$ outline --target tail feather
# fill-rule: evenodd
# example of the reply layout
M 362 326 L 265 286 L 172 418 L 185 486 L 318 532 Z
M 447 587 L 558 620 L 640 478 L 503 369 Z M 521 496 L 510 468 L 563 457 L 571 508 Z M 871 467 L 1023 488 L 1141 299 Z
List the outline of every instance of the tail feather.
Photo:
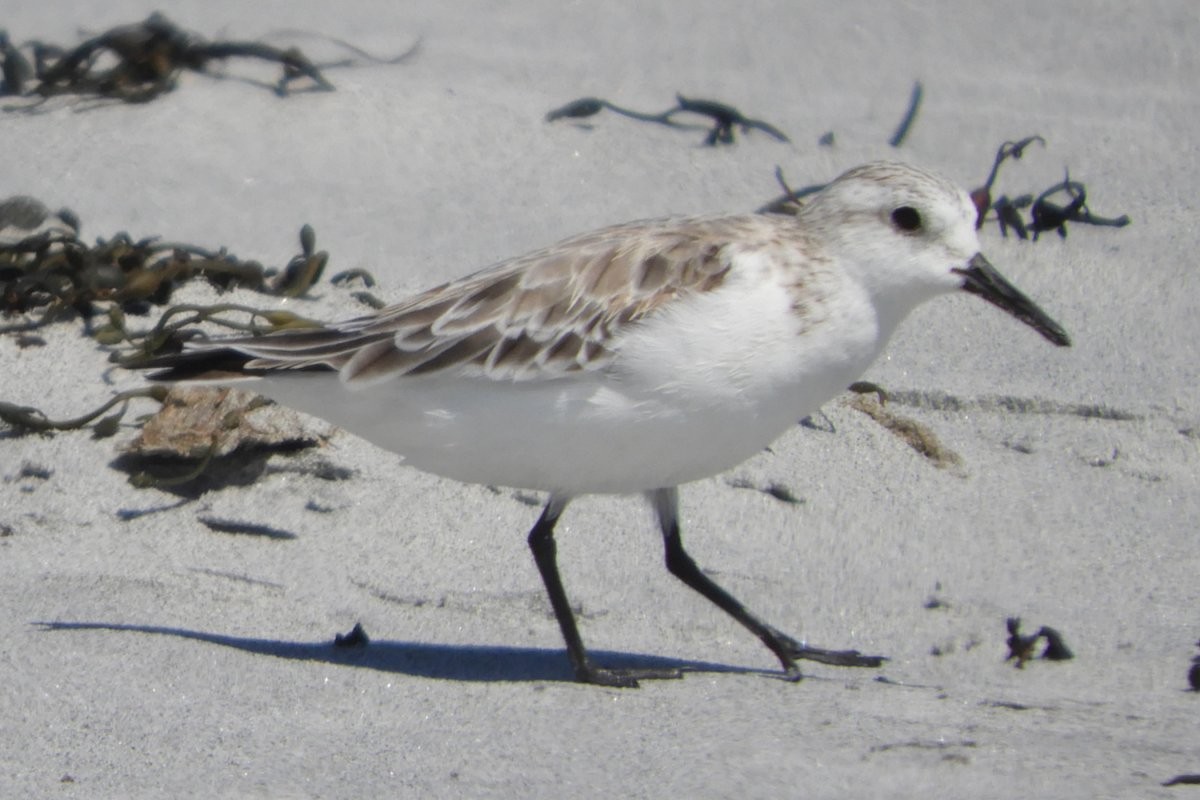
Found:
M 186 350 L 179 353 L 158 356 L 133 366 L 137 369 L 155 370 L 145 376 L 151 381 L 169 383 L 230 383 L 253 380 L 265 374 L 270 370 L 253 367 L 251 363 L 258 357 L 231 347 L 215 347 L 202 349 Z M 317 364 L 299 369 L 326 371 L 330 368 Z

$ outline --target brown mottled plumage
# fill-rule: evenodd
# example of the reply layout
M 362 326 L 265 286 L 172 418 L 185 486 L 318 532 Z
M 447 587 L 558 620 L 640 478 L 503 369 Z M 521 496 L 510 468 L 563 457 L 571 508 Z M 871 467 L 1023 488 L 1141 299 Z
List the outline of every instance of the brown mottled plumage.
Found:
M 877 666 L 882 659 L 806 646 L 759 620 L 701 571 L 682 548 L 676 486 L 726 470 L 755 454 L 862 375 L 912 308 L 940 294 L 966 290 L 1006 310 L 1059 346 L 1070 343 L 1065 331 L 991 267 L 979 251 L 974 208 L 966 194 L 938 177 L 903 165 L 873 164 L 850 171 L 810 198 L 795 217 L 754 215 L 643 221 L 597 230 L 440 286 L 369 316 L 308 330 L 212 341 L 160 361 L 166 379 L 251 380 L 267 396 L 330 420 L 404 456 L 414 466 L 458 480 L 547 490 L 550 498 L 528 538 L 579 681 L 630 687 L 640 678 L 678 675 L 678 670 L 617 670 L 596 666 L 583 646 L 556 564 L 553 529 L 571 498 L 584 493 L 645 492 L 659 518 L 669 570 L 753 632 L 779 659 L 788 678 L 798 679 L 797 658 L 851 666 Z

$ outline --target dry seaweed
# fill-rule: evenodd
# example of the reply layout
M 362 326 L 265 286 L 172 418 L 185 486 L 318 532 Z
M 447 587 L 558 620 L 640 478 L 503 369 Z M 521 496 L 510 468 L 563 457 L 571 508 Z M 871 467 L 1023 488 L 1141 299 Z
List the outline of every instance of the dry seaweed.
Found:
M 0 326 L 0 334 L 11 332 L 27 337 L 30 330 L 62 320 L 83 318 L 86 331 L 103 346 L 132 345 L 110 355 L 111 362 L 135 366 L 159 353 L 180 351 L 187 340 L 200 335 L 199 322 L 245 334 L 317 325 L 292 311 L 262 310 L 235 303 L 179 304 L 166 307 L 151 326 L 135 326 L 130 319 L 167 303 L 179 285 L 201 278 L 221 290 L 237 287 L 249 288 L 272 296 L 301 296 L 321 278 L 330 256 L 316 249 L 315 232 L 306 224 L 300 232 L 301 252 L 281 270 L 266 269 L 256 262 L 239 260 L 222 248 L 218 250 L 149 238 L 136 241 L 124 232 L 90 246 L 81 241 L 75 216 L 65 209 L 54 213 L 34 198 L 16 197 L 0 203 L 0 314 L 24 316 L 19 322 Z M 249 470 L 230 455 L 236 450 L 254 453 L 261 464 L 269 453 L 309 446 L 326 437 L 293 412 L 276 407 L 263 410 L 246 400 L 232 401 L 229 390 L 199 389 L 167 391 L 167 386 L 152 386 L 120 393 L 88 413 L 69 419 L 52 419 L 37 408 L 0 401 L 0 421 L 18 432 L 46 433 L 90 427 L 95 438 L 111 436 L 119 430 L 131 398 L 155 398 L 164 406 L 115 466 L 129 470 L 134 485 L 194 491 L 203 475 L 208 482 L 232 483 Z M 368 284 L 374 282 L 367 273 L 350 273 L 345 280 L 356 277 Z
M 1131 223 L 1130 217 L 1124 214 L 1114 217 L 1106 217 L 1093 213 L 1088 206 L 1087 190 L 1084 183 L 1071 179 L 1068 173 L 1064 179 L 1037 194 L 1027 193 L 1011 198 L 1004 194 L 993 201 L 992 192 L 1002 165 L 1007 161 L 1020 159 L 1032 143 L 1046 144 L 1042 136 L 1034 135 L 1015 141 L 1006 141 L 997 150 L 989 175 L 983 184 L 969 194 L 977 212 L 976 227 L 980 229 L 993 211 L 1001 234 L 1006 237 L 1011 229 L 1020 239 L 1036 241 L 1041 233 L 1054 230 L 1064 239 L 1067 234 L 1067 222 L 1109 227 L 1123 227 Z M 794 191 L 784 178 L 781 168 L 776 166 L 775 179 L 785 192 L 761 205 L 756 212 L 793 215 L 799 211 L 805 196 L 821 190 L 827 184 L 813 184 Z M 914 89 L 914 103 L 919 102 L 919 93 Z
M 209 41 L 195 33 L 180 28 L 158 11 L 140 22 L 112 27 L 69 48 L 34 40 L 24 46 L 34 54 L 32 67 L 21 51 L 4 38 L 0 53 L 4 58 L 5 94 L 46 98 L 62 95 L 88 96 L 132 103 L 146 102 L 174 89 L 181 71 L 205 72 L 213 62 L 236 57 L 263 60 L 280 65 L 283 74 L 273 88 L 281 97 L 288 94 L 299 80 L 308 79 L 308 90 L 330 90 L 334 88 L 316 65 L 296 47 L 281 48 L 258 41 Z M 16 106 L 9 110 L 21 110 L 28 107 Z
M 897 414 L 887 409 L 879 398 L 886 397 L 886 393 L 877 387 L 870 385 L 865 388 L 854 388 L 855 394 L 848 400 L 848 405 L 865 414 L 902 440 L 936 467 L 949 470 L 962 476 L 962 457 L 941 443 L 931 429 L 914 419 Z M 878 394 L 878 398 L 872 399 L 869 394 Z
M 889 145 L 894 148 L 900 147 L 906 139 L 917 116 L 923 97 L 923 88 L 921 82 L 915 82 L 910 93 L 909 105 L 904 116 L 889 141 Z
M 1006 237 L 1010 229 L 1021 239 L 1037 241 L 1041 233 L 1053 230 L 1066 239 L 1068 222 L 1110 227 L 1123 227 L 1130 224 L 1130 218 L 1123 214 L 1116 217 L 1106 217 L 1095 214 L 1088 208 L 1086 186 L 1081 182 L 1071 180 L 1069 171 L 1062 181 L 1037 194 L 1027 193 L 1011 198 L 1003 194 L 993 202 L 992 191 L 1001 165 L 1008 159 L 1019 160 L 1028 146 L 1035 142 L 1045 146 L 1045 140 L 1040 136 L 1034 135 L 1015 141 L 1006 141 L 997 150 L 990 173 L 984 184 L 970 193 L 977 212 L 976 228 L 981 228 L 989 210 L 994 211 L 1001 234 Z M 1059 196 L 1064 196 L 1065 202 L 1058 201 Z M 1024 216 L 1028 209 L 1028 219 Z
M 116 405 L 121 404 L 121 408 L 114 414 L 103 419 L 93 427 L 97 439 L 109 436 L 116 432 L 116 427 L 125 412 L 129 400 L 135 398 L 151 398 L 162 402 L 167 396 L 166 386 L 151 386 L 125 391 L 117 394 L 96 409 L 81 416 L 64 420 L 51 420 L 37 408 L 0 402 L 0 420 L 17 429 L 43 433 L 54 431 L 73 430 L 83 428 Z
M 332 91 L 335 87 L 326 79 L 323 70 L 369 64 L 398 64 L 412 57 L 420 48 L 420 40 L 395 57 L 376 57 L 345 41 L 329 36 L 318 37 L 352 53 L 356 57 L 317 65 L 296 46 L 281 47 L 255 40 L 229 40 L 209 41 L 198 34 L 181 28 L 157 11 L 142 21 L 112 27 L 70 48 L 33 39 L 18 47 L 13 44 L 5 31 L 0 30 L 0 56 L 3 80 L 0 95 L 36 99 L 34 104 L 14 104 L 3 108 L 9 111 L 32 111 L 48 98 L 66 95 L 129 103 L 145 103 L 175 89 L 180 74 L 185 70 L 213 76 L 212 64 L 234 58 L 251 59 L 279 65 L 283 74 L 270 88 L 281 97 L 300 91 Z M 288 31 L 291 36 L 317 35 L 301 31 Z
M 1088 207 L 1086 188 L 1083 183 L 1071 180 L 1068 172 L 1063 181 L 1044 190 L 1031 204 L 1029 229 L 1032 233 L 1032 239 L 1036 241 L 1040 233 L 1053 230 L 1057 232 L 1062 239 L 1067 237 L 1066 223 L 1070 222 L 1109 227 L 1124 227 L 1130 223 L 1130 218 L 1123 214 L 1114 218 L 1100 216 L 1092 213 Z M 1067 201 L 1064 205 L 1051 200 L 1060 193 L 1066 195 Z
M 223 247 L 215 249 L 150 237 L 135 240 L 124 231 L 89 245 L 78 234 L 78 221 L 68 209 L 52 212 L 34 197 L 18 196 L 0 202 L 0 316 L 38 314 L 34 318 L 0 326 L 0 333 L 29 331 L 62 320 L 83 318 L 92 334 L 104 345 L 134 340 L 127 327 L 127 316 L 147 314 L 153 306 L 166 306 L 179 286 L 201 278 L 219 290 L 247 288 L 272 296 L 296 297 L 305 294 L 322 276 L 330 254 L 315 249 L 315 234 L 308 224 L 300 232 L 301 251 L 282 270 L 268 269 L 256 261 L 240 259 Z M 183 325 L 166 325 L 170 318 L 185 311 L 193 312 L 186 325 L 228 310 L 247 310 L 258 315 L 268 328 L 301 324 L 299 317 L 288 312 L 254 312 L 241 306 L 177 307 L 168 311 L 150 333 L 151 337 L 167 337 Z M 103 315 L 105 321 L 93 326 L 92 320 Z M 163 341 L 154 341 L 154 350 L 163 347 Z
M 658 113 L 640 112 L 618 106 L 604 99 L 593 97 L 580 98 L 547 113 L 545 118 L 548 123 L 560 119 L 578 119 L 592 116 L 605 109 L 636 120 L 678 128 L 695 128 L 675 120 L 676 115 L 686 113 L 706 116 L 713 120 L 713 124 L 702 144 L 708 146 L 735 143 L 734 128 L 739 128 L 744 134 L 751 130 L 762 131 L 778 141 L 787 143 L 791 140 L 781 131 L 765 121 L 746 117 L 736 108 L 718 101 L 685 97 L 677 93 L 675 106 Z
M 1015 661 L 1016 668 L 1023 669 L 1025 663 L 1035 657 L 1034 651 L 1039 640 L 1044 639 L 1046 644 L 1039 658 L 1055 661 L 1061 661 L 1073 659 L 1074 655 L 1058 631 L 1047 626 L 1043 626 L 1034 635 L 1024 635 L 1020 633 L 1021 621 L 1019 617 L 1009 617 L 1006 621 L 1006 627 L 1009 633 L 1007 641 L 1009 652 L 1006 661 Z
M 1005 141 L 998 149 L 988 176 L 983 185 L 972 191 L 970 196 L 977 209 L 976 229 L 981 228 L 987 211 L 992 205 L 992 190 L 998 177 L 1000 166 L 1009 159 L 1019 160 L 1028 146 L 1035 142 L 1045 146 L 1045 140 L 1039 135 L 1033 135 L 1017 141 Z M 1005 216 L 1002 212 L 1000 218 L 1002 233 L 1006 221 Z M 1001 198 L 1006 208 L 1010 205 L 1005 198 Z M 999 214 L 1001 209 L 997 208 Z

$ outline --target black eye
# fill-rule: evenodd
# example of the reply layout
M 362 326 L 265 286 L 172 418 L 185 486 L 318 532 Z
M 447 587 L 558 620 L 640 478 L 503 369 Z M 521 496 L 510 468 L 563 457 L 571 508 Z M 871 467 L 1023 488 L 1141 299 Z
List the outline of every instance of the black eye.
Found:
M 902 206 L 893 210 L 891 214 L 891 219 L 894 225 L 902 231 L 911 232 L 917 231 L 921 227 L 922 223 L 920 213 L 914 208 L 910 206 Z

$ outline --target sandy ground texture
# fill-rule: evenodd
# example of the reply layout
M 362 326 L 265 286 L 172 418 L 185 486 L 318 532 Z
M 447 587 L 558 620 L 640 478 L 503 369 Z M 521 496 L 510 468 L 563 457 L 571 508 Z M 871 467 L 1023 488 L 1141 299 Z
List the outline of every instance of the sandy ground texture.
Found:
M 665 574 L 652 517 L 638 498 L 587 498 L 571 506 L 559 530 L 561 564 L 587 640 L 601 661 L 688 665 L 686 677 L 622 691 L 575 685 L 524 539 L 539 498 L 502 488 L 457 485 L 405 468 L 397 457 L 341 432 L 312 449 L 257 463 L 255 477 L 193 496 L 136 487 L 113 464 L 150 402 L 134 408 L 117 436 L 27 435 L 0 425 L 0 797 L 1178 797 L 1197 789 L 1161 783 L 1200 770 L 1200 699 L 1185 679 L 1200 631 L 1200 380 L 1197 245 L 1200 13 L 1192 2 L 1114 3 L 684 3 L 301 3 L 182 2 L 158 6 L 179 24 L 211 37 L 295 42 L 320 61 L 346 57 L 330 36 L 384 56 L 421 44 L 409 61 L 329 70 L 337 91 L 274 96 L 275 67 L 230 61 L 217 77 L 183 74 L 177 90 L 142 106 L 54 100 L 36 113 L 0 113 L 0 195 L 29 194 L 76 211 L 88 239 L 121 231 L 219 247 L 278 266 L 295 252 L 298 227 L 311 223 L 335 270 L 369 268 L 389 300 L 601 224 L 669 214 L 751 210 L 777 194 L 776 165 L 799 187 L 874 158 L 899 158 L 937 169 L 970 188 L 984 180 L 999 142 L 1039 133 L 1047 142 L 1004 168 L 996 193 L 1039 191 L 1069 174 L 1086 183 L 1094 212 L 1134 218 L 1124 230 L 1077 225 L 1030 243 L 983 229 L 988 257 L 1070 331 L 1076 346 L 1060 350 L 973 297 L 943 299 L 918 310 L 867 376 L 895 394 L 889 410 L 928 427 L 960 461 L 941 468 L 843 398 L 737 470 L 683 488 L 684 533 L 697 562 L 765 618 L 808 642 L 890 655 L 878 671 L 809 665 L 799 685 L 776 680 L 777 663 L 748 633 Z M 77 320 L 39 329 L 40 345 L 0 334 L 0 398 L 66 418 L 141 380 L 113 368 Z M 734 146 L 701 147 L 704 130 L 671 130 L 612 115 L 546 124 L 546 111 L 587 94 L 646 111 L 669 107 L 676 92 L 726 101 L 788 133 L 791 143 L 740 131 Z M 13 39 L 61 42 L 147 16 L 157 4 L 123 0 L 109 3 L 9 3 L 0 17 Z M 1005 664 L 1007 616 L 1061 631 L 1075 659 Z M 326 318 L 362 310 L 349 291 L 323 282 L 303 300 L 237 294 L 236 300 Z M 906 143 L 887 145 L 918 79 L 925 99 Z M 359 621 L 372 639 L 364 650 L 332 646 Z M 231 532 L 232 524 L 269 526 L 271 536 Z

